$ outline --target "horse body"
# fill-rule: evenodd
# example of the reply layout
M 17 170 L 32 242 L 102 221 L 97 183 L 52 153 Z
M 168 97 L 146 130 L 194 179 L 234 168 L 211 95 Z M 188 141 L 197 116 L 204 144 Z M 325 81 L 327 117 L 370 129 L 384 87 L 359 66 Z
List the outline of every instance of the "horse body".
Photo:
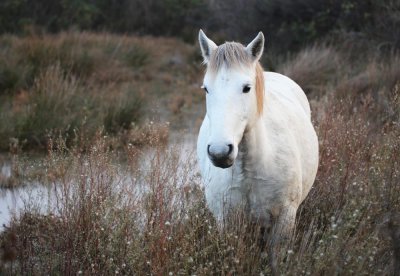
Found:
M 237 91 L 242 83 L 250 83 L 251 88 L 255 86 L 256 68 L 260 53 L 252 51 L 257 38 L 244 49 L 254 54 L 254 62 L 247 66 L 220 66 L 219 70 L 207 71 L 204 82 L 207 87 L 207 112 L 200 129 L 197 146 L 199 163 L 204 183 L 207 205 L 218 220 L 222 220 L 226 212 L 236 207 L 244 207 L 251 218 L 266 227 L 270 227 L 272 221 L 276 222 L 275 226 L 280 236 L 284 235 L 293 229 L 297 209 L 308 193 L 315 179 L 318 165 L 318 140 L 312 124 L 309 103 L 303 91 L 294 81 L 280 74 L 269 72 L 263 72 L 265 95 L 262 99 L 262 113 L 258 112 L 256 102 L 261 99 L 255 95 L 255 88 L 241 94 Z M 212 51 L 217 51 L 217 46 L 212 44 L 204 34 L 200 33 L 200 42 L 205 62 L 212 62 Z M 210 47 L 204 50 L 204 46 Z M 264 40 L 262 35 L 262 45 Z

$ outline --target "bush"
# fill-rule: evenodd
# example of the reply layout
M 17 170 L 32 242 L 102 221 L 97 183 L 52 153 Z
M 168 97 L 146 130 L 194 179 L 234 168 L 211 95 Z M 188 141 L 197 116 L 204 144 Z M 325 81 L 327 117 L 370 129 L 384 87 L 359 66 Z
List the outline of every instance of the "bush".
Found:
M 217 226 L 205 206 L 203 193 L 199 185 L 199 179 L 192 173 L 194 156 L 176 149 L 167 150 L 162 147 L 153 147 L 150 152 L 140 150 L 133 145 L 125 146 L 123 155 L 130 157 L 124 166 L 115 166 L 116 156 L 121 154 L 110 150 L 108 138 L 98 134 L 91 146 L 84 151 L 80 147 L 67 149 L 62 142 L 56 151 L 48 151 L 45 177 L 58 195 L 55 212 L 48 215 L 39 214 L 33 209 L 26 209 L 19 220 L 15 220 L 0 237 L 7 265 L 2 268 L 5 273 L 19 274 L 28 273 L 96 274 L 100 273 L 144 274 L 221 274 L 236 273 L 241 275 L 266 274 L 270 273 L 267 259 L 263 258 L 258 243 L 258 228 L 251 225 L 241 212 L 235 213 L 221 226 Z M 309 195 L 298 212 L 296 232 L 288 245 L 279 255 L 279 269 L 281 273 L 293 275 L 304 274 L 330 274 L 341 271 L 357 274 L 390 274 L 392 266 L 392 248 L 398 241 L 391 231 L 398 231 L 400 223 L 395 219 L 400 212 L 399 159 L 400 154 L 399 129 L 397 125 L 383 126 L 377 131 L 367 121 L 369 109 L 365 108 L 355 116 L 348 117 L 344 103 L 331 98 L 326 103 L 322 101 L 315 111 L 321 113 L 317 129 L 321 144 L 320 166 L 316 182 Z M 61 178 L 54 178 L 54 172 L 65 172 Z
M 24 149 L 45 149 L 49 136 L 67 135 L 69 146 L 77 133 L 86 132 L 88 141 L 92 139 L 95 132 L 100 129 L 105 130 L 107 135 L 119 136 L 122 131 L 121 141 L 128 141 L 129 132 L 141 126 L 146 116 L 149 120 L 158 121 L 157 117 L 162 112 L 172 113 L 168 110 L 148 109 L 146 103 L 158 98 L 168 104 L 170 97 L 185 94 L 185 103 L 190 103 L 192 97 L 199 89 L 193 85 L 200 76 L 198 67 L 190 59 L 194 51 L 193 47 L 177 40 L 161 38 L 146 38 L 100 34 L 71 32 L 54 35 L 34 35 L 25 37 L 9 36 L 3 35 L 0 40 L 0 89 L 0 132 L 0 150 L 5 151 L 15 142 Z M 190 111 L 179 109 L 180 114 Z
M 17 136 L 13 137 L 21 141 L 26 141 L 27 145 L 37 144 L 45 147 L 48 136 L 51 131 L 59 132 L 63 134 L 72 133 L 73 129 L 78 127 L 80 118 L 84 117 L 82 113 L 87 103 L 83 102 L 77 95 L 81 92 L 81 88 L 75 78 L 68 75 L 64 77 L 64 75 L 59 66 L 51 66 L 37 79 L 33 88 L 28 95 L 27 105 L 23 106 L 21 111 L 12 116 L 13 122 L 13 127 Z
M 139 46 L 134 46 L 128 51 L 127 51 L 123 58 L 127 65 L 131 66 L 132 68 L 137 69 L 145 65 L 148 61 L 150 57 L 149 53 L 143 48 Z
M 107 133 L 117 133 L 124 129 L 127 130 L 131 128 L 133 123 L 139 123 L 139 120 L 143 111 L 142 108 L 142 100 L 132 90 L 128 90 L 121 96 L 115 100 L 116 102 L 108 105 L 104 118 L 104 128 Z
M 83 130 L 89 139 L 93 136 L 97 130 L 104 127 L 107 133 L 115 134 L 124 129 L 130 129 L 133 122 L 137 123 L 142 115 L 141 111 L 142 103 L 139 96 L 131 89 L 104 105 L 102 93 L 94 94 L 84 90 L 85 86 L 72 75 L 64 73 L 60 66 L 49 66 L 35 81 L 33 88 L 28 92 L 21 92 L 19 101 L 15 102 L 13 108 L 2 112 L 4 119 L 0 124 L 0 131 L 4 138 L 2 148 L 7 150 L 10 137 L 14 138 L 26 148 L 38 147 L 45 148 L 50 137 L 60 135 L 67 138 L 70 143 L 74 137 L 76 131 Z
M 391 49 L 399 49 L 400 45 L 399 35 L 400 18 L 397 12 L 399 8 L 399 2 L 395 0 L 386 0 L 382 1 L 372 0 L 368 1 L 360 0 L 335 0 L 331 1 L 317 0 L 247 0 L 221 1 L 199 0 L 183 0 L 152 1 L 138 0 L 130 1 L 126 0 L 117 2 L 109 0 L 94 1 L 90 0 L 76 1 L 62 1 L 40 0 L 33 2 L 22 0 L 3 0 L 0 4 L 0 33 L 29 33 L 37 29 L 39 33 L 44 31 L 57 32 L 70 29 L 104 31 L 104 30 L 121 33 L 147 34 L 161 36 L 177 36 L 192 42 L 196 40 L 196 35 L 199 28 L 205 28 L 217 33 L 227 35 L 226 38 L 243 40 L 250 39 L 260 30 L 264 31 L 270 41 L 275 41 L 272 45 L 273 51 L 281 53 L 300 50 L 303 46 L 326 38 L 336 33 L 356 34 L 367 37 L 369 41 L 374 41 L 380 48 Z
M 19 79 L 19 77 L 17 73 L 6 66 L 2 64 L 0 64 L 0 90 L 2 93 L 6 93 L 10 91 L 14 90 L 18 83 Z
M 231 38 L 240 39 L 250 39 L 254 36 L 256 31 L 261 30 L 270 38 L 266 41 L 272 41 L 270 47 L 272 53 L 285 53 L 289 51 L 297 51 L 307 44 L 325 40 L 336 33 L 348 33 L 368 37 L 370 43 L 374 41 L 388 46 L 386 50 L 395 48 L 399 50 L 399 34 L 400 18 L 395 11 L 399 9 L 399 2 L 391 0 L 379 1 L 367 1 L 359 0 L 355 1 L 341 0 L 330 1 L 318 0 L 300 0 L 292 1 L 270 0 L 259 1 L 255 0 L 250 1 L 235 0 L 237 1 L 223 1 L 211 2 L 212 10 L 217 22 L 215 30 L 226 33 Z M 239 22 L 234 18 L 243 18 Z
M 1 143 L 18 134 L 16 126 L 24 126 L 34 132 L 40 128 L 36 135 L 19 138 L 35 144 L 35 137 L 46 137 L 45 133 L 63 132 L 61 136 L 71 136 L 69 125 L 78 126 L 76 142 L 68 144 L 68 137 L 61 137 L 61 142 L 54 142 L 52 136 L 47 139 L 48 151 L 39 181 L 50 185 L 58 196 L 56 208 L 52 214 L 41 214 L 27 205 L 20 217 L 15 219 L 0 236 L 2 254 L 1 273 L 16 274 L 79 274 L 119 273 L 124 274 L 227 274 L 250 275 L 271 273 L 258 242 L 259 226 L 251 224 L 241 212 L 233 212 L 223 225 L 218 227 L 206 207 L 192 155 L 166 146 L 168 139 L 168 126 L 150 123 L 144 127 L 131 122 L 140 121 L 133 106 L 142 107 L 140 95 L 151 95 L 163 104 L 169 99 L 176 101 L 176 112 L 182 112 L 187 101 L 177 98 L 161 98 L 165 95 L 171 96 L 201 93 L 193 84 L 199 82 L 200 70 L 183 62 L 170 60 L 171 52 L 181 49 L 183 60 L 193 60 L 193 49 L 170 39 L 118 38 L 114 36 L 86 34 L 78 36 L 93 56 L 99 55 L 100 66 L 82 80 L 58 64 L 43 68 L 35 80 L 35 85 L 26 90 L 14 91 L 11 100 L 2 102 L 0 132 Z M 278 255 L 280 273 L 289 275 L 316 274 L 390 274 L 396 262 L 393 257 L 399 240 L 400 186 L 399 158 L 400 154 L 400 101 L 398 76 L 399 60 L 396 54 L 371 58 L 354 58 L 359 52 L 348 53 L 328 45 L 308 48 L 284 63 L 285 70 L 310 91 L 309 95 L 320 144 L 320 166 L 314 186 L 298 212 L 296 231 L 287 245 Z M 150 53 L 152 57 L 139 71 L 126 66 L 122 59 L 131 45 L 138 45 Z M 45 37 L 54 44 L 61 37 Z M 340 70 L 335 70 L 332 61 L 339 64 Z M 40 126 L 34 122 L 41 122 L 53 127 Z M 107 45 L 96 53 L 97 45 Z M 94 131 L 105 127 L 105 132 Z M 21 166 L 19 172 L 27 171 Z
M 285 64 L 283 64 L 281 69 L 277 70 L 291 78 L 299 84 L 307 94 L 313 93 L 318 95 L 325 94 L 328 89 L 329 85 L 335 83 L 341 74 L 345 74 L 340 64 L 341 60 L 341 57 L 333 47 L 321 47 L 316 46 L 307 48 L 299 52 L 295 57 Z

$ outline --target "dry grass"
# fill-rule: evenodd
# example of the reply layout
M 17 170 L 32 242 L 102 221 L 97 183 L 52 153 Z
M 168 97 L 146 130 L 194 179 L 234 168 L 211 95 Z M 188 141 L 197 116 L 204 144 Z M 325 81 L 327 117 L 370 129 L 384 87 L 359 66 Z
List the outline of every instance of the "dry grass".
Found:
M 257 233 L 243 215 L 237 214 L 221 229 L 216 226 L 212 217 L 205 207 L 198 177 L 193 175 L 194 157 L 183 158 L 178 149 L 168 150 L 162 147 L 143 157 L 141 149 L 128 146 L 123 153 L 111 151 L 109 138 L 99 135 L 92 147 L 84 153 L 78 148 L 69 149 L 58 143 L 56 152 L 50 150 L 46 167 L 54 169 L 48 172 L 63 172 L 56 177 L 51 173 L 46 174 L 47 180 L 58 195 L 58 207 L 51 215 L 40 215 L 33 209 L 26 210 L 20 219 L 14 221 L 2 236 L 3 246 L 3 272 L 15 274 L 31 273 L 92 274 L 148 274 L 163 275 L 171 273 L 204 275 L 213 274 L 269 274 L 268 262 L 262 258 L 258 245 Z M 400 150 L 398 125 L 384 126 L 378 134 L 374 132 L 375 139 L 370 139 L 371 131 L 366 121 L 368 109 L 350 119 L 343 116 L 341 103 L 334 100 L 322 109 L 325 114 L 317 126 L 321 144 L 321 162 L 317 179 L 311 193 L 299 211 L 297 230 L 288 248 L 280 253 L 280 271 L 284 274 L 297 275 L 346 274 L 390 274 L 393 246 L 399 241 L 386 234 L 394 229 L 399 231 L 395 218 L 400 212 L 399 162 Z M 115 165 L 116 155 L 128 155 L 126 166 Z M 398 106 L 399 102 L 391 101 Z
M 344 115 L 346 107 L 343 102 L 331 99 L 334 103 L 324 107 L 325 117 L 319 123 L 318 130 L 321 146 L 319 171 L 313 188 L 298 214 L 297 240 L 294 241 L 292 263 L 287 264 L 289 271 L 295 274 L 303 274 L 308 271 L 312 274 L 382 274 L 390 274 L 391 261 L 390 244 L 398 244 L 400 240 L 391 240 L 390 236 L 381 234 L 381 230 L 388 228 L 388 223 L 384 218 L 389 215 L 399 213 L 400 209 L 400 181 L 399 160 L 400 146 L 399 139 L 400 135 L 398 123 L 389 127 L 382 126 L 377 130 L 368 120 L 369 106 L 365 106 L 361 111 L 348 117 Z M 399 109 L 399 101 L 391 107 Z
M 49 137 L 59 133 L 72 137 L 74 131 L 86 131 L 88 136 L 94 136 L 97 130 L 104 129 L 107 134 L 114 135 L 132 128 L 132 123 L 136 124 L 151 120 L 157 120 L 161 117 L 172 122 L 175 116 L 188 111 L 184 107 L 190 105 L 193 99 L 200 98 L 193 86 L 199 90 L 197 83 L 200 75 L 193 47 L 173 39 L 161 38 L 134 37 L 72 32 L 53 35 L 33 35 L 25 37 L 5 36 L 0 37 L 0 151 L 9 149 L 11 140 L 15 140 L 25 149 L 45 149 Z M 186 100 L 175 109 L 174 99 L 178 99 L 183 94 Z M 172 105 L 171 110 L 162 108 L 166 105 Z
M 26 209 L 19 220 L 14 220 L 7 230 L 1 237 L 3 245 L 3 272 L 14 274 L 35 273 L 88 274 L 153 274 L 157 275 L 176 274 L 194 274 L 198 275 L 223 274 L 270 274 L 267 260 L 261 257 L 256 228 L 240 213 L 234 214 L 221 229 L 216 226 L 212 217 L 206 208 L 198 177 L 193 175 L 194 157 L 183 158 L 178 149 L 167 149 L 163 146 L 143 156 L 143 149 L 130 144 L 123 152 L 110 150 L 110 138 L 98 135 L 92 147 L 84 152 L 78 148 L 67 149 L 63 143 L 58 142 L 56 151 L 49 151 L 46 167 L 61 173 L 56 177 L 49 172 L 45 177 L 59 196 L 56 211 L 49 215 L 41 215 L 33 209 Z M 330 98 L 325 105 L 322 101 L 315 112 L 323 113 L 317 123 L 321 149 L 319 172 L 312 191 L 298 212 L 296 232 L 287 248 L 280 253 L 280 273 L 289 275 L 354 274 L 391 274 L 398 241 L 399 224 L 396 219 L 400 211 L 400 175 L 399 166 L 400 146 L 398 120 L 389 125 L 384 125 L 377 131 L 374 125 L 368 123 L 369 106 L 365 106 L 358 113 L 348 117 L 343 102 Z M 399 91 L 397 86 L 390 103 L 399 116 Z M 128 156 L 126 165 L 121 167 L 115 160 L 120 155 Z
M 136 125 L 111 136 L 97 131 L 91 139 L 83 132 L 79 132 L 78 139 L 86 141 L 67 146 L 65 137 L 48 142 L 48 152 L 40 180 L 49 184 L 57 195 L 57 207 L 51 214 L 41 214 L 34 208 L 27 206 L 20 218 L 15 218 L 0 237 L 2 258 L 0 273 L 17 275 L 28 274 L 75 274 L 96 275 L 100 274 L 151 275 L 269 275 L 270 271 L 267 259 L 262 256 L 258 241 L 257 225 L 251 224 L 241 212 L 233 213 L 222 227 L 218 226 L 205 206 L 204 197 L 195 167 L 194 156 L 165 146 L 169 130 L 167 125 L 154 123 L 143 127 Z M 301 53 L 299 57 L 285 63 L 288 71 L 291 63 L 300 83 L 310 82 L 312 108 L 320 143 L 320 165 L 316 181 L 309 195 L 298 211 L 296 230 L 290 242 L 279 254 L 279 271 L 284 275 L 395 275 L 399 274 L 400 190 L 400 85 L 398 79 L 399 58 L 394 54 L 389 60 L 373 59 L 354 64 L 347 64 L 340 50 L 316 47 Z M 141 82 L 148 78 L 147 87 L 159 81 L 146 72 L 146 66 L 181 66 L 178 61 L 156 65 L 146 58 L 138 75 Z M 169 83 L 186 83 L 188 89 L 193 89 L 191 76 L 181 80 L 178 72 L 162 76 Z M 343 70 L 336 72 L 329 62 L 333 57 L 338 58 Z M 180 103 L 171 105 L 172 110 L 184 110 Z M 72 75 L 62 79 L 73 87 Z M 306 60 L 304 55 L 311 59 L 316 58 L 318 62 Z M 102 75 L 104 83 L 111 81 Z M 368 76 L 363 82 L 359 76 Z M 124 141 L 121 148 L 118 138 Z
M 314 94 L 325 94 L 329 88 L 327 84 L 334 82 L 341 77 L 343 73 L 341 64 L 342 60 L 340 58 L 339 54 L 335 48 L 327 46 L 312 46 L 314 47 L 307 48 L 299 52 L 294 58 L 283 64 L 279 70 L 281 73 L 288 76 L 297 82 L 307 94 L 313 93 Z

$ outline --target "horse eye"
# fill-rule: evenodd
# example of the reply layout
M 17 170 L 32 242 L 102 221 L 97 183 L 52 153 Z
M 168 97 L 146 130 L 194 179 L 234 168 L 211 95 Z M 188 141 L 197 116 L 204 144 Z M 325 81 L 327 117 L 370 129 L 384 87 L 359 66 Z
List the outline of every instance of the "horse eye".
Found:
M 209 93 L 207 89 L 203 84 L 202 86 L 200 87 L 206 91 L 206 93 Z
M 243 93 L 248 93 L 250 90 L 251 89 L 249 85 L 245 85 L 243 88 Z

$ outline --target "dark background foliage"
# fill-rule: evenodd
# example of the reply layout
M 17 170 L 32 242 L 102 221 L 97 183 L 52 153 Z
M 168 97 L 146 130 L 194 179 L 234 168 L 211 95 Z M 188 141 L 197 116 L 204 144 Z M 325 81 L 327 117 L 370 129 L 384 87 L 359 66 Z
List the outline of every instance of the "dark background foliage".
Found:
M 377 42 L 381 46 L 400 48 L 400 1 L 396 0 L 327 0 L 225 0 L 221 1 L 209 0 L 167 0 L 163 1 L 153 0 L 81 0 L 38 0 L 34 1 L 22 0 L 3 0 L 0 4 L 0 33 L 24 33 L 34 28 L 47 32 L 56 32 L 72 28 L 80 30 L 110 31 L 121 33 L 172 36 L 179 37 L 187 41 L 194 41 L 196 31 L 201 27 L 215 33 L 219 33 L 221 41 L 227 38 L 243 40 L 252 38 L 259 29 L 267 34 L 268 40 L 273 40 L 276 48 L 282 50 L 297 50 L 308 43 L 345 33 L 352 36 L 360 36 Z

